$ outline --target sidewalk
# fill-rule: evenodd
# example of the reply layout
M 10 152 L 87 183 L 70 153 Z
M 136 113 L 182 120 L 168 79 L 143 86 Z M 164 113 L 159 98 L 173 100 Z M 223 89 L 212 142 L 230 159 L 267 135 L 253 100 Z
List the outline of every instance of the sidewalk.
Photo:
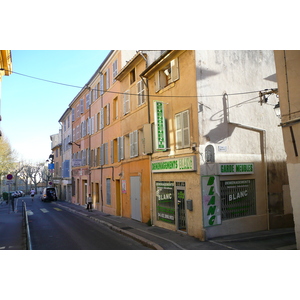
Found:
M 208 241 L 202 242 L 198 239 L 190 236 L 185 233 L 177 232 L 154 226 L 148 226 L 148 225 L 131 219 L 107 214 L 96 210 L 89 212 L 82 206 L 63 201 L 52 202 L 52 203 L 75 213 L 88 217 L 92 220 L 108 227 L 113 230 L 128 236 L 140 242 L 153 249 L 162 250 L 296 250 L 296 242 L 293 228 L 289 228 L 277 229 L 252 233 L 240 234 L 217 238 L 212 239 Z
M 25 250 L 25 241 L 23 233 L 23 228 L 22 205 L 22 198 L 17 198 L 19 199 L 15 199 L 15 208 L 17 208 L 16 212 L 11 212 L 11 207 L 5 202 L 7 201 L 0 202 L 0 250 Z

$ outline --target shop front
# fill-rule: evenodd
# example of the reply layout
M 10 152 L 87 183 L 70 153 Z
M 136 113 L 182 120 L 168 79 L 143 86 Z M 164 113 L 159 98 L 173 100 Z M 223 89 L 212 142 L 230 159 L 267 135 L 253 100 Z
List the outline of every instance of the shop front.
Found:
M 202 237 L 201 224 L 201 219 L 196 217 L 197 215 L 201 214 L 200 197 L 200 187 L 199 176 L 197 172 L 196 156 L 186 156 L 176 158 L 152 161 L 152 175 L 154 195 L 153 200 L 153 224 L 157 226 L 166 228 L 172 230 L 186 232 L 190 235 L 200 238 Z
M 216 166 L 217 173 L 212 175 L 202 176 L 202 184 L 203 226 L 206 232 L 206 238 L 225 235 L 262 230 L 267 229 L 267 201 L 265 189 L 263 181 L 261 166 L 257 165 L 257 167 L 260 171 L 255 171 L 255 163 L 218 163 Z

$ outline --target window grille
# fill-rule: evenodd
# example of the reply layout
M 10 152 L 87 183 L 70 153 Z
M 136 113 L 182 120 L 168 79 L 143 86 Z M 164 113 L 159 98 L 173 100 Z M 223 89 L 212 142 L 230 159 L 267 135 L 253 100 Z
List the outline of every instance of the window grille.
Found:
M 256 205 L 255 186 L 255 182 L 254 178 L 249 180 L 242 180 L 222 181 L 220 182 L 221 196 L 221 202 L 222 220 L 226 220 L 241 217 L 252 215 L 256 215 Z

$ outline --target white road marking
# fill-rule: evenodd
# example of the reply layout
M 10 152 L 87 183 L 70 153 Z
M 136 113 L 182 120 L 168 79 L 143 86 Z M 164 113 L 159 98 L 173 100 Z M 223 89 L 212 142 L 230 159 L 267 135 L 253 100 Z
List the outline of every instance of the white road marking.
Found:
M 47 209 L 43 208 L 41 209 L 40 210 L 44 213 L 48 213 L 49 211 Z
M 27 215 L 33 215 L 34 214 L 31 210 L 27 210 Z

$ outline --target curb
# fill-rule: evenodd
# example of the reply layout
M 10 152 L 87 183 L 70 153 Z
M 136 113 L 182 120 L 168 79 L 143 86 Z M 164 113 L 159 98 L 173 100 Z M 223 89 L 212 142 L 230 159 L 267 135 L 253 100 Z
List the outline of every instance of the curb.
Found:
M 111 223 L 101 220 L 97 218 L 84 213 L 73 209 L 66 206 L 55 203 L 57 205 L 70 211 L 71 212 L 87 217 L 92 220 L 106 226 L 110 229 L 116 232 L 120 233 L 133 239 L 150 248 L 156 250 L 164 250 L 161 246 L 145 238 L 133 233 L 129 232 L 111 224 Z

